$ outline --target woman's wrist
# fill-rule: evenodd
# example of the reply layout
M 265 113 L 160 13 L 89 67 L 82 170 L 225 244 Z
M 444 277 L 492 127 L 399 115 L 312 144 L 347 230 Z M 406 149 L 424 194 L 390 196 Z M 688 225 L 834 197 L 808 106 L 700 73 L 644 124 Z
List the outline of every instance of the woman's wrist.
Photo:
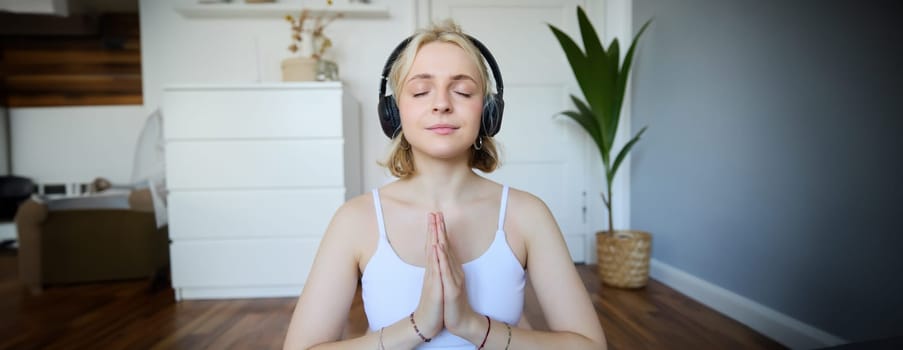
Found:
M 430 335 L 428 336 L 424 335 L 423 331 L 418 326 L 415 320 L 415 312 L 413 312 L 409 315 L 409 319 L 414 332 L 423 342 L 431 342 L 433 335 L 434 337 L 433 333 L 429 333 Z
M 409 317 L 405 317 L 397 322 L 382 329 L 382 336 L 380 340 L 379 329 L 374 336 L 378 341 L 381 340 L 377 347 L 381 346 L 386 349 L 411 349 L 424 343 L 411 324 Z
M 426 338 L 432 339 L 440 334 L 444 328 L 441 317 L 437 323 L 427 315 L 426 317 L 416 310 L 413 313 L 413 325 L 410 319 L 410 315 L 403 320 L 408 321 L 408 326 L 415 335 L 419 337 L 419 336 L 414 328 L 415 323 L 418 331 Z
M 491 319 L 484 315 L 476 313 L 472 313 L 473 316 L 468 318 L 461 323 L 461 326 L 456 329 L 449 329 L 449 332 L 465 339 L 477 346 L 481 344 L 486 337 L 487 331 L 491 326 Z

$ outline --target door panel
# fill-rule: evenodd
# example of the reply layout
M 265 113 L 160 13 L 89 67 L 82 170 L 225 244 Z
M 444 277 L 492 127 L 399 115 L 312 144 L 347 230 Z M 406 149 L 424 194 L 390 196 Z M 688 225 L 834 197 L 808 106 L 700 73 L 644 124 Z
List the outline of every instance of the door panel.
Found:
M 558 112 L 572 108 L 569 97 L 577 88 L 565 57 L 547 25 L 552 24 L 571 33 L 576 32 L 575 7 L 583 1 L 569 0 L 516 1 L 512 0 L 434 0 L 429 3 L 429 19 L 418 21 L 424 23 L 451 18 L 467 32 L 477 38 L 489 48 L 498 62 L 505 84 L 505 111 L 502 128 L 496 139 L 502 146 L 502 167 L 487 177 L 531 193 L 543 199 L 551 210 L 563 232 L 574 262 L 582 262 L 586 260 L 588 232 L 583 215 L 583 196 L 586 180 L 587 138 L 575 123 L 556 116 Z

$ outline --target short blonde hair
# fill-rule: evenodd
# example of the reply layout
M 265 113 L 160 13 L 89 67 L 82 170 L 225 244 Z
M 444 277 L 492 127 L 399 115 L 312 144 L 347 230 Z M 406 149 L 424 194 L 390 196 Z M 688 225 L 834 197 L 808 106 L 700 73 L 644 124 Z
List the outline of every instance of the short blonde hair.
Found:
M 412 67 L 416 54 L 423 45 L 434 42 L 439 42 L 455 44 L 464 50 L 468 57 L 472 58 L 478 69 L 483 90 L 484 104 L 491 92 L 491 82 L 484 59 L 479 50 L 453 21 L 447 20 L 418 31 L 400 53 L 392 65 L 388 77 L 388 86 L 397 99 L 401 90 L 401 83 Z M 382 165 L 387 167 L 394 177 L 405 178 L 414 174 L 416 170 L 410 145 L 404 137 L 404 131 L 400 130 L 392 140 L 388 157 Z M 493 137 L 480 134 L 482 146 L 479 150 L 471 148 L 472 152 L 469 162 L 470 168 L 475 168 L 487 173 L 495 170 L 499 165 L 499 153 Z

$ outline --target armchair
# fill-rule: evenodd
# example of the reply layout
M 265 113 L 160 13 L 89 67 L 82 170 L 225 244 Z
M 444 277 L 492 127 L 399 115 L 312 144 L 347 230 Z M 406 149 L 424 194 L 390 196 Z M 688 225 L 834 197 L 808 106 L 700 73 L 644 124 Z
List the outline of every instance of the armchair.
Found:
M 33 199 L 26 200 L 18 209 L 15 220 L 19 237 L 19 274 L 22 281 L 34 292 L 39 292 L 48 285 L 127 279 L 149 278 L 166 273 L 169 258 L 167 227 L 157 228 L 150 200 L 148 189 L 128 192 L 129 208 L 96 208 L 61 210 L 48 210 L 48 205 Z
M 147 119 L 136 146 L 131 183 L 123 185 L 115 185 L 101 178 L 93 182 L 90 195 L 64 198 L 42 198 L 34 195 L 19 206 L 15 216 L 19 248 L 18 257 L 20 278 L 33 292 L 39 292 L 46 285 L 168 276 L 169 244 L 165 203 L 164 154 L 162 134 L 162 115 L 156 110 Z

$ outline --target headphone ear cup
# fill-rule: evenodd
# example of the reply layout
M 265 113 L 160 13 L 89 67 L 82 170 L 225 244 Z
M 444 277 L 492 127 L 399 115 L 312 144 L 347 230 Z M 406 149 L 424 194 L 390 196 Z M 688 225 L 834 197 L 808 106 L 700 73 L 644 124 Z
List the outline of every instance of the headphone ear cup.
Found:
M 490 136 L 495 136 L 500 130 L 504 108 L 504 103 L 503 99 L 499 98 L 497 94 L 492 94 L 487 97 L 483 108 L 482 119 L 481 134 Z
M 378 112 L 380 124 L 385 135 L 390 138 L 394 138 L 400 129 L 401 127 L 399 113 L 394 96 L 390 95 L 388 96 L 384 96 L 379 99 L 378 106 Z

